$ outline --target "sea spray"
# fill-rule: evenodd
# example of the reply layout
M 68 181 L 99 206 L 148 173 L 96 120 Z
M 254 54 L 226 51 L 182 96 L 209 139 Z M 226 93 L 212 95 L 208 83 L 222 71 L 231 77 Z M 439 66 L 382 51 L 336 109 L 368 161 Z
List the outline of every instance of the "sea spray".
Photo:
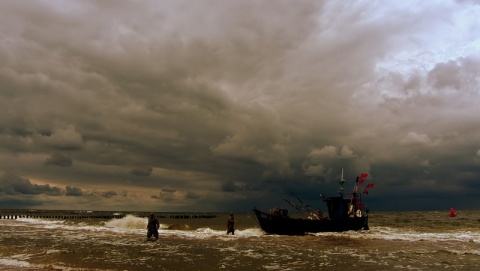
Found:
M 105 221 L 105 226 L 110 228 L 125 229 L 145 229 L 147 225 L 147 221 L 145 218 L 141 218 L 133 215 L 128 215 L 120 219 L 113 219 L 106 222 Z

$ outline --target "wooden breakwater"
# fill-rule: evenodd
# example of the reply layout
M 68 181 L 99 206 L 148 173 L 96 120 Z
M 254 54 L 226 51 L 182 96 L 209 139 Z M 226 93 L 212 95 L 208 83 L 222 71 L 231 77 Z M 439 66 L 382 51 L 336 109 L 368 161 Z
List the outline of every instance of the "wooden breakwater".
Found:
M 17 219 L 21 218 L 44 219 L 109 219 L 122 218 L 126 216 L 122 214 L 70 214 L 52 213 L 34 212 L 28 213 L 0 213 L 0 219 Z
M 44 219 L 118 219 L 123 218 L 129 215 L 145 218 L 149 216 L 150 212 L 120 212 L 98 211 L 62 211 L 40 210 L 0 210 L 0 219 L 17 219 L 21 218 Z M 154 213 L 158 218 L 183 219 L 195 219 L 216 218 L 218 214 L 214 213 Z

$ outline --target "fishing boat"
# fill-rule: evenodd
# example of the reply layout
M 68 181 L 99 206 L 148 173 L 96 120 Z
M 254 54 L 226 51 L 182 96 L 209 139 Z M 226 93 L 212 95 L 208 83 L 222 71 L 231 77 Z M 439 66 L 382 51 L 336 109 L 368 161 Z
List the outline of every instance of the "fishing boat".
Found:
M 367 188 L 372 188 L 374 184 L 370 183 L 366 184 L 362 193 L 358 192 L 359 187 L 364 184 L 364 180 L 369 174 L 363 173 L 356 179 L 352 193 L 346 194 L 343 193 L 343 185 L 345 181 L 343 178 L 343 169 L 340 181 L 340 195 L 323 199 L 327 206 L 328 214 L 323 214 L 320 209 L 314 210 L 297 197 L 301 204 L 295 204 L 285 199 L 290 204 L 303 213 L 303 217 L 290 216 L 287 209 L 281 208 L 274 208 L 267 212 L 257 209 L 255 206 L 253 210 L 257 221 L 262 230 L 269 234 L 288 235 L 303 235 L 307 233 L 330 232 L 339 232 L 353 230 L 368 230 L 368 208 L 362 202 L 362 195 L 368 194 Z

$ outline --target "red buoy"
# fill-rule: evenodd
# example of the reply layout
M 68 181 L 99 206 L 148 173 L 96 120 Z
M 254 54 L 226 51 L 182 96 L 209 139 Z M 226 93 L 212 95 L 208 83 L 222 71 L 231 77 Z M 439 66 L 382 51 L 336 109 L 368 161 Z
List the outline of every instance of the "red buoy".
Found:
M 451 208 L 449 214 L 450 217 L 456 217 L 457 215 L 457 213 L 455 209 Z

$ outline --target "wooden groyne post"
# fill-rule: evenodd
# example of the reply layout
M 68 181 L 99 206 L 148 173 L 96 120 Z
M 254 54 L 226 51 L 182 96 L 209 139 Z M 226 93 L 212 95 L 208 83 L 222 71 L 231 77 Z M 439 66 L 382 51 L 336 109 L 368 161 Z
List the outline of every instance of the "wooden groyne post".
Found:
M 55 213 L 33 212 L 26 213 L 4 213 L 0 214 L 0 219 L 15 219 L 22 218 L 45 219 L 118 219 L 126 216 L 123 214 L 114 214 L 110 215 L 102 214 L 63 214 Z

